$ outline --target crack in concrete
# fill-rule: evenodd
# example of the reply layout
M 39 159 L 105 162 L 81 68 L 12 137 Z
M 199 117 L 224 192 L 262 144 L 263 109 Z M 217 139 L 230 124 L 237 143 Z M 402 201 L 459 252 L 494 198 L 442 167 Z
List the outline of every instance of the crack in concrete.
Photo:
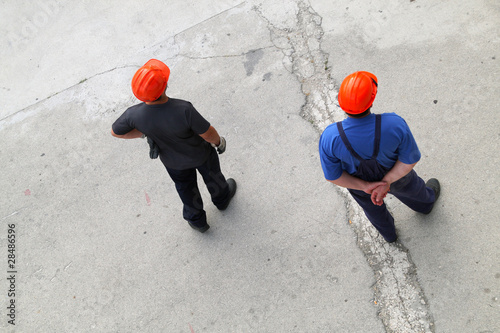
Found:
M 218 12 L 218 13 L 197 23 L 196 24 L 185 29 L 176 33 L 173 37 L 174 37 L 174 39 L 179 35 L 184 33 L 201 25 L 211 20 L 228 12 L 231 11 L 236 8 L 241 7 L 244 3 L 245 5 L 246 1 L 244 1 L 225 10 L 221 11 L 223 12 Z
M 123 66 L 118 66 L 113 68 L 93 75 L 87 78 L 81 79 L 79 82 L 72 85 L 52 94 L 51 95 L 25 107 L 6 116 L 0 120 L 0 129 L 2 128 L 4 123 L 9 119 L 14 117 L 19 114 L 29 111 L 32 108 L 45 102 L 50 99 L 84 83 L 94 78 L 114 71 L 118 69 L 121 69 L 135 67 L 141 67 L 136 65 L 125 65 Z
M 388 244 L 371 225 L 362 210 L 345 189 L 338 188 L 339 193 L 344 197 L 352 228 L 357 236 L 357 245 L 362 251 L 375 276 L 374 293 L 374 302 L 378 307 L 378 315 L 385 327 L 386 331 L 391 333 L 408 332 L 434 332 L 434 322 L 424 293 L 418 281 L 417 270 L 407 249 L 400 243 Z M 321 43 L 324 32 L 321 25 L 322 19 L 309 4 L 299 0 L 297 4 L 296 27 L 278 28 L 263 13 L 259 5 L 253 8 L 262 19 L 266 21 L 270 32 L 270 38 L 274 45 L 284 53 L 283 63 L 286 69 L 297 77 L 306 100 L 301 110 L 301 116 L 310 122 L 321 133 L 330 123 L 343 120 L 345 115 L 336 102 L 337 91 L 328 66 L 328 55 L 321 48 Z
M 368 263 L 374 272 L 376 281 L 374 285 L 374 302 L 378 305 L 379 315 L 387 332 L 434 332 L 434 325 L 426 297 L 418 281 L 416 267 L 413 263 L 407 249 L 401 244 L 387 244 L 367 220 L 363 212 L 345 189 L 338 189 L 345 200 L 353 229 L 357 237 L 357 244 L 364 254 Z M 267 22 L 270 33 L 270 39 L 274 46 L 284 54 L 283 65 L 291 73 L 295 75 L 301 84 L 301 89 L 306 99 L 301 111 L 301 116 L 308 120 L 320 132 L 332 122 L 341 120 L 346 116 L 336 103 L 337 92 L 328 65 L 328 55 L 321 48 L 321 43 L 324 32 L 322 28 L 322 19 L 308 4 L 298 0 L 297 27 L 278 29 L 262 12 L 258 6 L 253 8 L 261 18 Z M 98 73 L 1 119 L 0 126 L 8 119 L 98 76 L 120 69 L 140 66 L 126 65 Z M 226 57 L 241 57 L 257 50 L 251 50 L 246 53 L 235 55 L 228 55 L 192 58 L 190 59 L 208 59 Z M 187 29 L 188 30 L 245 3 L 241 3 Z
M 286 69 L 295 75 L 301 84 L 302 93 L 306 96 L 306 101 L 302 107 L 301 115 L 320 131 L 335 120 L 343 118 L 343 114 L 336 102 L 337 92 L 328 65 L 328 55 L 321 48 L 321 40 L 324 33 L 321 26 L 322 18 L 308 5 L 299 0 L 297 18 L 297 27 L 279 29 L 274 26 L 270 20 L 266 18 L 259 7 L 253 7 L 259 16 L 267 21 L 271 36 L 271 42 L 284 53 L 283 63 Z
M 365 255 L 368 263 L 374 272 L 376 281 L 373 287 L 375 294 L 374 301 L 379 307 L 379 316 L 384 324 L 387 332 L 434 332 L 434 321 L 431 314 L 426 297 L 418 281 L 417 270 L 407 249 L 401 243 L 390 244 L 386 243 L 376 230 L 372 228 L 363 211 L 345 190 L 340 191 L 346 200 L 351 224 L 357 236 L 358 245 Z
M 123 66 L 118 66 L 113 68 L 93 75 L 87 78 L 85 78 L 74 84 L 33 103 L 0 119 L 0 130 L 9 120 L 20 116 L 23 120 L 33 107 L 40 105 L 54 97 L 70 90 L 96 77 L 115 71 L 115 70 L 133 67 L 139 68 L 141 65 L 125 65 Z M 169 46 L 176 46 L 177 44 L 176 38 L 183 33 L 189 30 L 193 29 L 202 24 L 241 6 L 247 2 L 243 1 L 236 5 L 231 7 L 208 18 L 175 34 L 174 36 L 145 48 L 147 50 L 155 56 L 158 56 L 165 43 Z M 174 55 L 162 57 L 164 59 L 172 59 L 180 56 L 195 60 L 236 57 L 243 57 L 250 53 L 255 51 L 254 49 L 242 54 L 209 56 L 207 57 L 194 57 L 181 54 L 175 52 L 177 48 L 173 47 L 174 51 Z M 273 47 L 271 46 L 260 48 L 263 50 Z M 4 87 L 0 87 L 3 90 L 11 90 Z
M 269 49 L 275 49 L 275 46 L 270 46 L 266 47 L 263 47 L 256 49 L 249 50 L 243 53 L 235 54 L 218 55 L 208 56 L 202 57 L 190 56 L 186 54 L 180 53 L 177 55 L 191 60 L 206 60 L 222 58 L 231 58 L 246 57 L 250 54 L 254 53 L 258 51 L 261 51 Z

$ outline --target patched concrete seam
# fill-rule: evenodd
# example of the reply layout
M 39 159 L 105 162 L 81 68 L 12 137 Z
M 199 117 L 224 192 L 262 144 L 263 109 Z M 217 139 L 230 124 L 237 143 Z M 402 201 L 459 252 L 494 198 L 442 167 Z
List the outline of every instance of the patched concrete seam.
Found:
M 321 50 L 321 40 L 324 33 L 321 26 L 322 18 L 308 5 L 302 1 L 298 2 L 297 26 L 283 29 L 276 28 L 265 16 L 257 6 L 253 8 L 260 16 L 268 22 L 272 43 L 284 53 L 283 64 L 287 70 L 295 75 L 301 84 L 301 88 L 306 100 L 301 111 L 301 115 L 320 131 L 336 120 L 344 119 L 343 113 L 336 103 L 337 93 L 328 65 L 328 55 Z
M 407 249 L 400 243 L 388 244 L 369 223 L 362 210 L 345 189 L 341 191 L 347 203 L 348 213 L 350 218 L 349 222 L 356 234 L 358 245 L 365 255 L 368 263 L 374 272 L 376 280 L 374 287 L 374 302 L 378 306 L 379 316 L 382 320 L 388 332 L 434 332 L 434 321 L 430 311 L 427 299 L 418 281 L 417 270 Z
M 362 210 L 345 189 L 337 188 L 346 203 L 349 223 L 357 237 L 357 245 L 362 251 L 375 276 L 374 293 L 374 303 L 378 308 L 378 314 L 384 325 L 387 332 L 393 333 L 414 332 L 434 332 L 434 321 L 429 308 L 428 302 L 418 280 L 416 267 L 412 261 L 407 249 L 400 243 L 388 244 L 371 225 Z M 336 102 L 337 92 L 328 64 L 328 55 L 321 48 L 321 43 L 324 32 L 321 25 L 322 19 L 309 4 L 298 0 L 297 26 L 279 29 L 269 20 L 258 6 L 254 7 L 259 16 L 267 22 L 272 43 L 284 53 L 283 63 L 286 69 L 297 77 L 301 85 L 302 91 L 305 96 L 305 102 L 300 114 L 307 120 L 321 133 L 330 123 L 343 120 L 345 115 Z

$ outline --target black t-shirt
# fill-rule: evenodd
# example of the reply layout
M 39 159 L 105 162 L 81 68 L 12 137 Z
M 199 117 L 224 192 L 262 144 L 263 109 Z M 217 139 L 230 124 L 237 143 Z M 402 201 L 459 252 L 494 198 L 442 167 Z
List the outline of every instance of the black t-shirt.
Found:
M 169 98 L 167 102 L 163 104 L 149 105 L 142 103 L 133 106 L 129 108 L 116 120 L 112 126 L 113 132 L 119 135 L 123 135 L 134 129 L 136 129 L 154 140 L 158 145 L 160 150 L 159 155 L 161 160 L 166 167 L 179 170 L 193 168 L 199 166 L 205 162 L 212 148 L 210 144 L 198 135 L 204 133 L 210 128 L 210 123 L 198 113 L 191 103 L 183 100 Z

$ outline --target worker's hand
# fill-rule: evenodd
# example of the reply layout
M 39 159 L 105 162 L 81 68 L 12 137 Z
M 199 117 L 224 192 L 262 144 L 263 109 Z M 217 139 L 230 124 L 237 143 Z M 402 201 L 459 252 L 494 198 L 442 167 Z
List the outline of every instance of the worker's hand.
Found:
M 380 181 L 376 182 L 366 182 L 365 180 L 364 184 L 365 183 L 364 187 L 362 189 L 365 193 L 369 194 L 373 194 L 371 193 L 378 187 L 386 184 L 388 183 Z
M 221 136 L 220 138 L 220 142 L 218 146 L 214 145 L 216 144 L 212 144 L 211 143 L 212 147 L 216 148 L 218 153 L 221 154 L 225 152 L 226 148 L 226 142 L 225 138 Z
M 372 191 L 371 195 L 371 199 L 374 205 L 381 206 L 384 202 L 383 200 L 386 196 L 390 189 L 390 184 L 386 183 L 382 183 L 384 184 L 377 187 Z
M 150 147 L 150 151 L 149 154 L 151 159 L 155 159 L 158 158 L 159 152 L 159 148 L 157 144 L 149 137 L 147 137 L 147 141 Z

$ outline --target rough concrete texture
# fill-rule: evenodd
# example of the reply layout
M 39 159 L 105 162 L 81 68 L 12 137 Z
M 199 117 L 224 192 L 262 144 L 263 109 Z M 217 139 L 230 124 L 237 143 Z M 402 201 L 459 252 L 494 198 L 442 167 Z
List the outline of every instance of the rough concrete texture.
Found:
M 72 3 L 68 1 L 44 0 L 28 4 L 3 1 L 0 24 L 2 70 L 0 77 L 1 182 L 4 188 L 0 198 L 0 251 L 5 255 L 0 293 L 8 294 L 8 228 L 14 224 L 16 233 L 15 296 L 3 299 L 0 329 L 12 332 L 500 332 L 499 308 L 500 286 L 498 199 L 499 120 L 498 109 L 500 83 L 498 62 L 500 9 L 495 1 L 442 2 L 434 5 L 420 0 L 388 3 L 381 1 L 217 1 L 206 4 L 193 1 L 117 1 Z M 419 216 L 389 196 L 387 202 L 395 217 L 400 243 L 387 245 L 344 191 L 324 181 L 317 153 L 318 136 L 325 126 L 344 117 L 336 104 L 337 87 L 345 75 L 357 70 L 373 71 L 380 82 L 374 112 L 397 112 L 408 121 L 424 157 L 415 169 L 423 178 L 438 177 L 444 189 L 432 215 Z M 191 230 L 182 219 L 180 200 L 160 161 L 150 161 L 145 140 L 118 140 L 109 135 L 110 125 L 128 106 L 136 103 L 128 85 L 135 70 L 152 56 L 171 66 L 168 95 L 189 100 L 228 140 L 228 150 L 221 158 L 223 172 L 238 181 L 239 189 L 228 210 L 221 212 L 211 205 L 205 188 L 202 193 L 212 229 L 203 235 Z M 8 323 L 8 304 L 15 298 L 15 326 Z
M 469 1 L 465 3 L 444 2 L 435 5 L 417 1 L 386 4 L 376 0 L 368 5 L 346 1 L 335 2 L 340 10 L 333 10 L 320 1 L 310 3 L 323 18 L 325 37 L 322 46 L 329 53 L 333 76 L 337 83 L 350 72 L 362 68 L 378 74 L 380 88 L 374 112 L 397 112 L 407 120 L 419 144 L 424 157 L 415 169 L 425 179 L 436 177 L 440 179 L 443 189 L 438 207 L 429 217 L 416 215 L 396 200 L 389 198 L 389 205 L 395 216 L 401 242 L 409 251 L 421 287 L 425 294 L 437 332 L 500 332 L 500 322 L 498 297 L 500 284 L 499 243 L 496 238 L 499 232 L 497 207 L 499 172 L 495 166 L 499 158 L 493 153 L 499 149 L 499 114 L 491 111 L 498 109 L 499 99 L 495 92 L 500 88 L 498 61 L 500 9 L 495 1 Z

